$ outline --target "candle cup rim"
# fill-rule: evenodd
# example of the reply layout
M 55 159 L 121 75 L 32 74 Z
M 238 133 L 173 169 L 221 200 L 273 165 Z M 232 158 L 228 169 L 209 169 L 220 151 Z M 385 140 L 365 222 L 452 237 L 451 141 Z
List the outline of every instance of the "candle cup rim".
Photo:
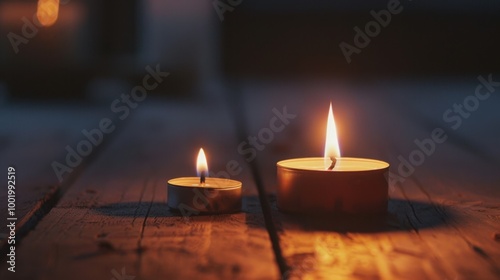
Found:
M 295 162 L 316 160 L 320 161 L 324 161 L 324 157 L 306 157 L 302 158 L 294 158 L 282 160 L 277 162 L 276 165 L 279 168 L 296 171 L 307 172 L 343 173 L 354 172 L 352 173 L 360 172 L 364 172 L 375 171 L 388 170 L 391 165 L 387 162 L 380 160 L 368 158 L 344 157 L 337 158 L 339 161 L 346 160 L 352 161 L 354 162 L 359 161 L 377 163 L 381 165 L 380 167 L 370 168 L 371 169 L 353 170 L 341 170 L 313 169 L 293 167 L 287 166 L 283 163 L 290 162 L 295 161 Z
M 185 188 L 199 188 L 217 190 L 230 190 L 237 189 L 242 187 L 242 182 L 236 180 L 224 178 L 220 178 L 208 177 L 205 178 L 206 182 L 207 183 L 214 180 L 227 182 L 230 183 L 227 187 L 225 186 L 211 186 L 189 185 L 180 185 L 173 182 L 171 181 L 180 180 L 194 180 L 192 179 L 199 181 L 199 177 L 178 177 L 171 179 L 167 180 L 167 185 L 172 187 Z

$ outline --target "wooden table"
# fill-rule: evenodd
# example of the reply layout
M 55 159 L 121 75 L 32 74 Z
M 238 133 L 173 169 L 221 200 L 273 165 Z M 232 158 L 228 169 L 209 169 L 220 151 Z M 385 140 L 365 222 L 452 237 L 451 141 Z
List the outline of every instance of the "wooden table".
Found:
M 7 270 L 7 230 L 2 226 L 2 252 L 0 279 L 281 279 L 500 279 L 500 141 L 499 89 L 478 105 L 456 129 L 442 115 L 474 94 L 478 81 L 472 78 L 459 81 L 434 80 L 371 82 L 362 85 L 330 82 L 288 83 L 242 82 L 204 95 L 200 100 L 160 100 L 152 97 L 141 103 L 123 120 L 109 109 L 109 104 L 97 106 L 15 104 L 0 108 L 0 168 L 6 175 L 8 165 L 16 168 L 16 273 Z M 299 217 L 278 212 L 275 201 L 276 161 L 287 158 L 322 155 L 327 110 L 330 100 L 333 104 L 343 155 L 376 158 L 391 162 L 388 215 L 376 218 L 327 218 Z M 196 153 L 201 145 L 206 151 L 211 171 L 244 182 L 243 210 L 237 214 L 184 217 L 166 207 L 166 179 L 194 175 Z M 110 118 L 117 127 L 78 164 L 59 181 L 53 170 L 52 162 L 66 163 L 67 146 L 74 149 L 87 137 L 81 131 L 96 129 L 103 118 Z M 436 145 L 412 171 L 398 170 L 402 158 L 408 160 L 418 147 L 414 141 L 430 138 L 434 129 L 443 129 L 448 139 Z M 0 194 L 2 209 L 0 220 L 6 221 L 7 190 L 5 186 Z M 282 130 L 270 130 L 270 121 L 277 118 L 282 122 Z M 256 137 L 259 142 L 251 149 L 249 137 Z M 229 161 L 238 162 L 238 168 L 227 168 Z

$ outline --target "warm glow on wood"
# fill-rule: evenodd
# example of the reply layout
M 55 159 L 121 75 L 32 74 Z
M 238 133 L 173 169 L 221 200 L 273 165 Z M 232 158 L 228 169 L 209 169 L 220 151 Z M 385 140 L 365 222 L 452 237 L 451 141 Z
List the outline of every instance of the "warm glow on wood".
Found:
M 38 1 L 37 12 L 37 18 L 40 23 L 42 25 L 47 27 L 52 25 L 57 21 L 59 10 L 59 0 L 40 0 Z
M 203 149 L 201 147 L 197 158 L 197 174 L 200 178 L 201 176 L 202 175 L 207 176 L 208 174 L 208 166 L 206 157 Z
M 325 159 L 325 165 L 327 168 L 330 164 L 332 158 L 337 158 L 341 157 L 339 145 L 338 140 L 337 131 L 333 115 L 332 104 L 330 103 L 329 113 L 328 115 L 326 135 L 325 151 L 324 155 Z

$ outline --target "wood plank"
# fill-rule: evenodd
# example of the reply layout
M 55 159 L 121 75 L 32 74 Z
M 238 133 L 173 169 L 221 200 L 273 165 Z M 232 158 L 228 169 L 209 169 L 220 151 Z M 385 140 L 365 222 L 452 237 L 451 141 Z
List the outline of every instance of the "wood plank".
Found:
M 454 88 L 454 94 L 433 94 L 432 99 L 421 99 L 418 103 L 412 95 L 408 95 L 418 114 L 407 116 L 408 120 L 401 123 L 411 128 L 411 136 L 420 139 L 430 136 L 432 129 L 441 128 L 447 132 L 448 138 L 446 142 L 436 145 L 436 152 L 429 155 L 421 166 L 416 167 L 415 173 L 399 187 L 404 196 L 410 197 L 409 206 L 414 208 L 414 201 L 421 201 L 431 206 L 421 210 L 412 210 L 413 214 L 409 216 L 409 221 L 418 227 L 423 216 L 433 216 L 445 221 L 440 229 L 430 228 L 417 233 L 433 252 L 454 269 L 456 277 L 495 279 L 500 274 L 499 265 L 494 259 L 498 259 L 498 250 L 493 236 L 500 228 L 488 221 L 490 215 L 496 215 L 500 202 L 498 198 L 498 189 L 499 175 L 490 171 L 495 169 L 497 159 L 494 154 L 495 148 L 490 145 L 482 146 L 493 153 L 491 158 L 486 158 L 480 153 L 471 153 L 487 139 L 495 136 L 493 131 L 479 133 L 477 128 L 471 129 L 466 124 L 454 133 L 442 120 L 443 112 L 458 100 L 463 100 L 464 96 L 470 96 L 474 91 L 475 85 L 466 84 L 461 86 L 461 90 Z M 409 143 L 415 145 L 408 137 L 401 133 L 399 137 L 393 137 L 393 162 L 397 155 L 406 155 L 414 149 Z M 483 107 L 482 111 L 474 112 L 476 127 L 480 127 L 489 120 L 488 115 L 493 108 Z M 467 211 L 472 201 L 472 205 L 491 204 L 492 208 L 486 209 L 484 213 Z M 470 140 L 466 145 L 460 144 L 464 136 Z M 430 115 L 424 122 L 418 116 Z M 428 119 L 435 120 L 429 126 Z M 423 105 L 433 102 L 433 106 Z M 467 121 L 475 121 L 472 117 Z M 441 108 L 437 112 L 434 108 Z
M 246 168 L 232 178 L 244 181 L 244 210 L 237 214 L 213 216 L 192 216 L 187 220 L 177 213 L 170 211 L 166 205 L 166 178 L 195 175 L 195 160 L 199 147 L 203 146 L 207 154 L 210 169 L 214 171 L 224 171 L 229 160 L 239 160 L 231 119 L 220 103 L 207 101 L 203 103 L 166 103 L 159 101 L 154 104 L 144 104 L 134 112 L 133 119 L 113 145 L 109 146 L 96 161 L 71 188 L 61 201 L 25 240 L 19 248 L 19 263 L 31 265 L 19 267 L 13 279 L 110 279 L 123 272 L 141 279 L 173 278 L 206 279 L 232 278 L 239 279 L 277 279 L 279 275 L 253 183 Z M 45 253 L 45 259 L 30 253 L 36 251 Z M 6 276 L 4 270 L 0 274 L 2 278 Z
M 390 196 L 389 214 L 382 222 L 347 220 L 321 220 L 291 216 L 280 212 L 274 207 L 273 215 L 280 238 L 280 245 L 287 263 L 291 268 L 287 275 L 307 279 L 329 279 L 333 277 L 343 279 L 495 279 L 499 277 L 498 252 L 498 242 L 492 237 L 498 230 L 498 191 L 499 175 L 493 172 L 495 159 L 488 161 L 458 144 L 451 140 L 439 146 L 434 154 L 409 177 L 391 187 Z M 266 146 L 266 153 L 259 154 L 258 159 L 266 189 L 272 194 L 275 190 L 275 165 L 277 161 L 286 158 L 322 155 L 328 101 L 333 100 L 342 153 L 346 156 L 372 157 L 388 161 L 392 164 L 391 171 L 397 173 L 398 155 L 407 156 L 415 147 L 414 140 L 430 136 L 431 129 L 417 117 L 424 115 L 418 110 L 432 108 L 436 99 L 440 100 L 436 107 L 442 106 L 451 100 L 453 106 L 455 95 L 449 96 L 438 86 L 426 85 L 424 94 L 421 85 L 412 83 L 400 84 L 381 83 L 358 85 L 318 83 L 292 85 L 243 85 L 244 91 L 247 119 L 251 120 L 250 131 L 255 133 L 266 124 L 266 117 L 259 112 L 266 112 L 271 108 L 285 104 L 299 115 L 282 134 L 276 134 L 274 141 Z M 459 99 L 469 94 L 468 90 L 476 88 L 474 83 L 454 86 L 454 90 L 460 89 Z M 490 151 L 491 141 L 468 136 L 469 141 Z M 484 129 L 480 136 L 490 139 L 497 133 Z M 477 122 L 485 121 L 481 116 L 491 114 L 478 110 L 474 116 L 478 118 Z M 405 101 L 409 89 L 417 93 Z M 467 134 L 468 127 L 464 126 L 460 134 Z M 443 114 L 427 118 L 439 120 Z M 468 174 L 456 175 L 466 169 Z M 450 169 L 450 159 L 453 165 Z
M 9 166 L 16 168 L 16 205 L 15 210 L 17 241 L 19 242 L 24 234 L 34 227 L 39 220 L 57 201 L 58 197 L 62 192 L 62 184 L 52 167 L 52 162 L 57 161 L 64 164 L 67 152 L 64 148 L 68 145 L 75 149 L 78 142 L 87 138 L 82 134 L 81 129 L 91 129 L 98 127 L 100 118 L 106 116 L 108 109 L 96 106 L 88 107 L 75 104 L 62 104 L 51 106 L 26 103 L 16 103 L 0 109 L 0 168 L 6 173 Z M 83 164 L 75 168 L 71 175 L 65 172 L 64 177 L 68 179 L 75 178 L 78 172 L 83 168 Z M 6 244 L 7 228 L 0 229 L 0 236 L 2 240 L 2 246 L 5 250 Z M 2 203 L 7 201 L 7 191 L 2 191 L 0 195 Z M 5 221 L 8 213 L 5 208 L 0 214 L 0 219 Z

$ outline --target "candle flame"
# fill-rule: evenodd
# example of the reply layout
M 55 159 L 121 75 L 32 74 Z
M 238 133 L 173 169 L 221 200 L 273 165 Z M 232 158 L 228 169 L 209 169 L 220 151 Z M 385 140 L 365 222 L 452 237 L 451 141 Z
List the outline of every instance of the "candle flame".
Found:
M 206 157 L 203 149 L 201 147 L 197 158 L 197 176 L 200 177 L 204 176 L 202 177 L 208 176 L 208 166 Z
M 332 169 L 328 167 L 330 167 L 332 163 L 332 159 L 336 159 L 341 157 L 339 145 L 338 140 L 337 131 L 333 114 L 332 105 L 330 102 L 330 105 L 327 122 L 326 138 L 324 155 L 325 161 L 325 169 Z
M 57 21 L 59 10 L 59 0 L 39 0 L 38 2 L 36 15 L 38 20 L 42 25 L 47 27 L 52 25 Z

